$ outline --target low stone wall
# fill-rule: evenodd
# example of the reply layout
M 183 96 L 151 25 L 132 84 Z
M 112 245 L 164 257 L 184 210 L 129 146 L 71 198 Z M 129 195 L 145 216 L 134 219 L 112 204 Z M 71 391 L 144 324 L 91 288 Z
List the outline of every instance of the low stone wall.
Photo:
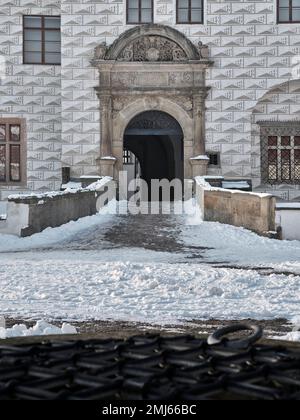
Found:
M 25 237 L 40 232 L 49 227 L 57 227 L 80 218 L 96 214 L 99 209 L 97 203 L 100 196 L 105 193 L 110 185 L 113 181 L 109 177 L 100 183 L 93 189 L 80 189 L 73 191 L 56 192 L 43 194 L 25 196 L 19 195 L 9 197 L 7 207 L 7 220 L 0 222 L 0 233 L 5 233 Z M 110 199 L 115 198 L 111 194 Z
M 276 230 L 275 217 L 276 199 L 271 195 L 221 189 L 222 188 L 214 188 L 201 177 L 196 178 L 196 194 L 199 206 L 200 206 L 204 220 L 223 223 L 248 229 L 262 235 L 270 235 L 271 231 L 274 235 Z

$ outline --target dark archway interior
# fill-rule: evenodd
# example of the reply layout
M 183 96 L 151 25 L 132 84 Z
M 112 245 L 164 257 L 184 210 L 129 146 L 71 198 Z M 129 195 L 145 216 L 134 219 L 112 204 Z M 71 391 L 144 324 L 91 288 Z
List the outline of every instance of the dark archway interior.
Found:
M 167 113 L 156 111 L 146 111 L 135 117 L 129 124 L 126 129 L 124 137 L 124 148 L 134 153 L 139 161 L 141 169 L 141 177 L 150 185 L 152 179 L 167 179 L 171 181 L 176 178 L 183 181 L 183 133 L 181 127 L 177 121 Z

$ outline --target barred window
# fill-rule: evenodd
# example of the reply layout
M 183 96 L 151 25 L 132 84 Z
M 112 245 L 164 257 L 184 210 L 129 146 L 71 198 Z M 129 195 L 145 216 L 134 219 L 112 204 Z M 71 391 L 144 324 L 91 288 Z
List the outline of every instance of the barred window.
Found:
M 262 173 L 264 181 L 271 184 L 281 183 L 296 184 L 300 184 L 300 123 L 297 128 L 293 122 L 290 127 L 286 123 L 282 128 L 262 127 Z
M 127 24 L 143 24 L 152 23 L 153 21 L 153 0 L 127 0 Z
M 0 119 L 0 183 L 10 184 L 19 183 L 25 181 L 25 163 L 24 159 L 25 155 L 24 136 L 24 125 L 23 121 L 16 119 L 17 120 L 7 119 Z
M 134 164 L 134 157 L 133 155 L 129 150 L 125 149 L 123 151 L 123 164 Z
M 177 24 L 203 24 L 204 18 L 204 9 L 203 0 L 177 0 Z
M 23 64 L 38 64 L 61 65 L 61 20 L 59 16 L 23 16 L 23 23 L 24 30 L 23 39 Z
M 278 0 L 278 23 L 300 23 L 300 0 Z

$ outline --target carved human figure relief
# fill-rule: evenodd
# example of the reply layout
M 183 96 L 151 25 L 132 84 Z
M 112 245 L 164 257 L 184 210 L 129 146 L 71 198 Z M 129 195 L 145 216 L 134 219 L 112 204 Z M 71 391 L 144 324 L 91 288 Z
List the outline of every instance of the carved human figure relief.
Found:
M 108 49 L 108 45 L 107 47 L 106 42 L 103 42 L 95 48 L 95 59 L 100 59 L 98 60 L 105 59 L 106 54 Z

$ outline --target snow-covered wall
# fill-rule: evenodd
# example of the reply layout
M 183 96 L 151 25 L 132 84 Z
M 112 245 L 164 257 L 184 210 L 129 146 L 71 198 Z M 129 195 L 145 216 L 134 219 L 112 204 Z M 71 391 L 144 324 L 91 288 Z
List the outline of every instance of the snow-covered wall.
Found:
M 110 194 L 104 196 L 109 201 L 114 198 L 116 189 L 110 184 L 113 182 L 111 178 L 104 178 L 85 189 L 69 190 L 58 192 L 51 192 L 43 194 L 15 195 L 9 197 L 7 208 L 7 217 L 5 221 L 0 221 L 0 233 L 10 234 L 22 237 L 30 236 L 40 232 L 49 227 L 58 227 L 71 221 L 75 221 L 83 217 L 90 216 L 95 214 L 101 209 L 107 200 L 99 200 L 99 197 L 103 195 L 110 186 Z
M 248 192 L 211 187 L 202 177 L 196 177 L 196 198 L 201 210 L 204 221 L 218 222 L 248 229 L 265 236 L 271 232 L 274 234 L 276 228 L 275 221 L 275 215 L 276 199 L 271 195 Z

